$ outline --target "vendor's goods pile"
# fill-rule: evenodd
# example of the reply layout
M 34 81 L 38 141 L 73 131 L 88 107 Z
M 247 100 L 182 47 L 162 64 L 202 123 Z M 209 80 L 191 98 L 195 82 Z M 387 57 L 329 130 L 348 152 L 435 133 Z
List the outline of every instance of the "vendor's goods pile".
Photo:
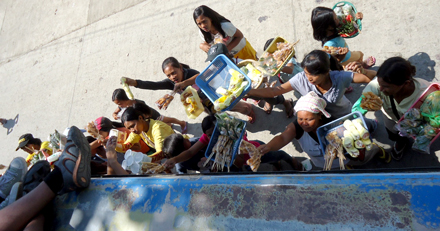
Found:
M 222 171 L 226 165 L 229 173 L 230 167 L 233 162 L 235 157 L 234 152 L 234 144 L 240 141 L 239 139 L 242 133 L 244 125 L 244 122 L 240 120 L 225 113 L 220 113 L 215 115 L 217 119 L 217 125 L 216 127 L 219 133 L 218 139 L 206 161 L 204 164 L 204 166 L 215 156 L 214 160 L 214 164 L 212 165 L 212 169 L 216 168 L 218 170 Z M 213 134 L 216 132 L 215 130 Z
M 430 153 L 430 145 L 439 132 L 440 128 L 440 91 L 434 91 L 427 96 L 423 103 L 420 107 L 420 109 L 412 108 L 405 113 L 403 117 L 396 126 L 396 128 L 400 133 L 401 135 L 414 138 L 414 143 L 412 147 L 414 149 L 426 153 Z
M 276 74 L 278 67 L 279 69 L 294 50 L 294 44 L 286 42 L 280 42 L 278 43 L 277 44 L 277 49 L 276 51 L 272 53 L 268 52 L 263 53 L 263 54 L 259 61 L 260 62 L 260 66 L 266 71 L 268 75 L 272 76 Z
M 345 159 L 343 152 L 344 149 L 351 157 L 357 158 L 360 154 L 359 150 L 366 148 L 366 150 L 371 150 L 372 144 L 368 130 L 365 127 L 362 119 L 358 118 L 353 120 L 345 120 L 342 127 L 338 129 L 343 129 L 342 136 L 335 130 L 328 133 L 325 137 L 329 143 L 325 149 L 325 163 L 324 170 L 330 170 L 332 165 L 333 160 L 338 157 L 340 161 L 340 168 L 344 170 L 344 164 L 343 162 Z
M 356 22 L 356 17 L 354 8 L 350 4 L 346 4 L 342 6 L 337 6 L 333 9 L 339 19 L 340 25 L 337 29 L 340 36 L 343 37 L 349 37 L 355 35 L 358 31 L 359 33 L 359 27 L 357 23 Z
M 239 72 L 233 69 L 229 69 L 229 73 L 231 76 L 228 89 L 226 89 L 222 87 L 217 88 L 216 91 L 217 95 L 218 94 L 223 96 L 219 98 L 212 104 L 214 104 L 214 108 L 216 111 L 220 111 L 226 108 L 237 98 L 238 98 L 243 91 L 248 85 L 248 81 L 245 81 L 245 77 Z

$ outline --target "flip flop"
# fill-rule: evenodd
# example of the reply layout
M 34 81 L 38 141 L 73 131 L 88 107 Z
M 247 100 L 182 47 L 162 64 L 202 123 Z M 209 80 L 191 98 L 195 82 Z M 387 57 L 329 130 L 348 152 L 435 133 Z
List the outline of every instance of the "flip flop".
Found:
M 187 134 L 188 130 L 188 124 L 189 123 L 185 122 L 185 126 L 182 130 L 181 133 L 183 134 Z
M 396 145 L 397 142 L 395 142 L 393 146 L 393 153 L 392 151 L 391 155 L 395 160 L 399 160 L 403 157 L 403 153 L 407 145 L 407 143 L 404 143 L 403 147 L 399 150 L 397 150 Z
M 376 61 L 376 59 L 372 56 L 369 57 L 365 60 L 364 60 L 362 64 L 363 68 L 368 69 L 375 65 Z M 372 64 L 367 64 L 370 63 Z
M 272 105 L 267 102 L 266 102 L 263 109 L 267 114 L 271 114 L 271 113 L 273 109 L 273 105 Z

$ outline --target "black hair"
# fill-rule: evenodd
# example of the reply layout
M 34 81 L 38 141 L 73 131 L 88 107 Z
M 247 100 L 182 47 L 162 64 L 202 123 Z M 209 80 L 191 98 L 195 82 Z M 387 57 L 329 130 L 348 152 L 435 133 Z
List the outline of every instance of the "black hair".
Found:
M 124 101 L 129 100 L 129 99 L 126 93 L 123 89 L 119 88 L 120 89 L 115 89 L 112 96 L 112 101 L 118 100 L 122 100 Z
M 274 39 L 275 38 L 271 38 L 267 40 L 264 46 L 264 50 L 263 48 L 264 51 L 267 49 Z
M 175 58 L 173 57 L 169 57 L 165 59 L 162 64 L 162 70 L 164 71 L 167 66 L 171 64 L 171 66 L 175 68 L 179 68 L 181 67 L 187 69 L 191 68 L 190 67 L 189 65 L 181 63 Z
M 127 107 L 123 114 L 122 113 L 121 120 L 122 124 L 125 124 L 125 122 L 130 121 L 139 120 L 140 115 L 143 119 L 144 118 L 143 114 L 139 111 L 135 109 L 132 107 Z
M 379 68 L 377 73 L 377 77 L 382 78 L 385 82 L 396 85 L 400 86 L 404 84 L 408 80 L 412 80 L 416 73 L 416 68 L 408 61 L 400 57 L 393 57 L 386 60 Z
M 112 125 L 116 128 L 120 128 L 125 126 L 120 122 L 114 121 L 113 122 L 112 120 Z
M 332 9 L 325 7 L 317 7 L 313 9 L 311 18 L 311 22 L 313 29 L 313 36 L 315 40 L 321 41 L 323 46 L 327 41 L 339 36 L 336 23 L 334 19 L 334 12 Z M 333 27 L 333 33 L 331 36 L 327 37 L 327 32 L 329 27 Z
M 344 69 L 342 67 L 339 63 L 336 59 L 336 58 L 321 50 L 313 50 L 313 51 L 306 55 L 303 61 L 302 60 L 301 67 L 308 70 L 306 71 L 313 75 L 324 74 L 328 73 L 331 70 L 336 70 L 340 71 Z
M 223 16 L 218 13 L 210 8 L 204 5 L 201 5 L 194 10 L 193 15 L 194 21 L 197 25 L 196 19 L 200 16 L 204 16 L 210 19 L 212 24 L 219 33 L 224 37 L 226 37 L 226 35 L 221 26 L 221 22 L 231 22 Z M 199 28 L 199 29 L 203 35 L 206 43 L 211 43 L 213 40 L 212 36 L 210 32 L 206 32 Z
M 208 130 L 215 127 L 216 119 L 214 115 L 209 115 L 205 117 L 202 121 L 202 130 L 205 135 L 207 131 Z
M 145 118 L 151 118 L 152 114 L 152 108 L 147 105 L 144 103 L 140 101 L 137 101 L 133 106 L 133 108 L 137 110 L 143 114 L 144 116 L 145 114 Z M 155 119 L 154 117 L 153 119 Z
M 41 139 L 37 138 L 32 138 L 34 139 L 30 139 L 27 144 L 41 145 L 42 142 Z
M 178 155 L 184 151 L 185 150 L 184 145 L 184 137 L 180 134 L 178 134 L 174 133 L 176 134 L 172 134 L 163 140 L 163 152 L 166 156 L 168 158 L 174 157 Z

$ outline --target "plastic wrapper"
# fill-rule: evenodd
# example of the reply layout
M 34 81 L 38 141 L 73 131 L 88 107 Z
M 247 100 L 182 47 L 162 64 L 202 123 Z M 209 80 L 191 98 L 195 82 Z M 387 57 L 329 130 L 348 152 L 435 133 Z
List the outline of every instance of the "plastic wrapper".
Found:
M 437 128 L 440 127 L 440 91 L 434 91 L 427 96 L 423 103 L 420 107 L 420 111 L 425 120 L 429 122 L 430 125 Z
M 160 109 L 166 110 L 174 98 L 175 92 L 171 92 L 173 93 L 167 94 L 161 98 L 157 101 L 155 102 L 156 106 Z
M 396 130 L 399 131 L 400 135 L 407 137 L 414 137 L 418 135 L 424 128 L 424 123 L 420 112 L 419 109 L 413 108 L 412 108 L 404 114 L 403 119 L 404 120 L 402 120 L 396 124 Z

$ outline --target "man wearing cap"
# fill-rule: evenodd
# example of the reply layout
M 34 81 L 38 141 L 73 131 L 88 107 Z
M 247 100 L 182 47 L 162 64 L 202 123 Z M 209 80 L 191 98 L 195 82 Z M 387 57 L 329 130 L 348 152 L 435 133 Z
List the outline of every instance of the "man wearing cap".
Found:
M 49 141 L 45 141 L 43 142 L 38 138 L 34 138 L 32 134 L 28 133 L 26 133 L 20 137 L 18 142 L 18 146 L 15 150 L 21 149 L 28 153 L 29 154 L 26 159 L 26 162 L 30 165 L 34 163 L 39 160 L 43 159 L 43 160 L 49 156 L 52 155 L 53 151 L 51 147 L 49 145 Z

